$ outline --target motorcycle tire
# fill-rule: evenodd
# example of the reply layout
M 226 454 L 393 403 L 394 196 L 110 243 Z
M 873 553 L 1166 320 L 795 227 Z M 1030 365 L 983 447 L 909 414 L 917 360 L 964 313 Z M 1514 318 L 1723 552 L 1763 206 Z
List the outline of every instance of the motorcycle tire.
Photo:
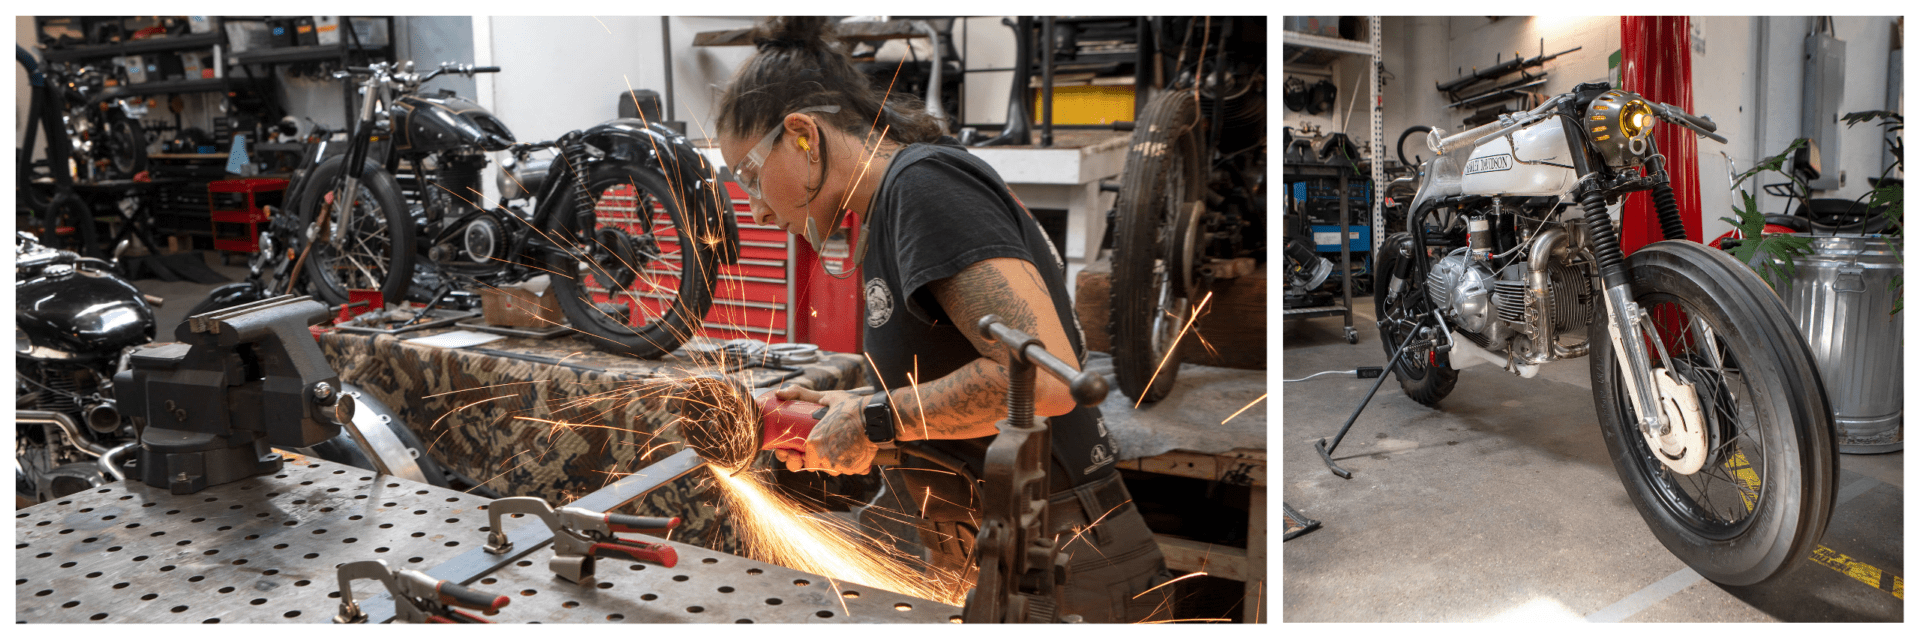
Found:
M 360 177 L 360 192 L 347 241 L 351 245 L 365 248 L 357 252 L 364 260 L 350 264 L 341 264 L 342 257 L 331 243 L 314 242 L 303 269 L 313 294 L 329 306 L 346 303 L 348 289 L 379 289 L 388 305 L 404 301 L 410 285 L 414 259 L 414 227 L 399 185 L 394 177 L 369 159 L 363 166 Z M 344 156 L 336 156 L 316 165 L 310 178 L 311 186 L 302 193 L 298 202 L 301 230 L 309 229 L 316 221 L 326 196 L 337 190 L 345 162 Z M 385 265 L 377 264 L 380 256 L 386 259 Z M 330 215 L 329 226 L 338 219 Z
M 104 148 L 102 152 L 113 177 L 119 179 L 131 179 L 148 168 L 147 135 L 140 121 L 117 112 L 105 122 Z
M 1428 134 L 1434 129 L 1430 126 L 1422 125 L 1415 125 L 1405 130 L 1399 137 L 1395 146 L 1396 153 L 1401 164 L 1408 167 L 1417 167 L 1416 163 L 1409 160 L 1405 152 L 1405 144 L 1409 137 L 1419 134 Z M 1426 138 L 1423 136 L 1418 139 L 1421 149 L 1426 148 L 1425 143 Z M 1418 151 L 1415 156 L 1418 157 Z
M 1752 271 L 1725 254 L 1691 242 L 1664 240 L 1639 249 L 1627 261 L 1636 302 L 1646 311 L 1674 363 L 1674 377 L 1693 386 L 1705 411 L 1708 458 L 1699 470 L 1683 476 L 1660 462 L 1636 425 L 1613 345 L 1599 329 L 1591 350 L 1594 397 L 1609 454 L 1633 504 L 1661 543 L 1698 573 L 1715 582 L 1736 586 L 1755 585 L 1785 573 L 1790 565 L 1810 556 L 1824 533 L 1837 498 L 1838 462 L 1832 411 L 1811 351 L 1784 306 Z M 1604 305 L 1595 305 L 1594 326 L 1607 320 Z M 1650 353 L 1657 371 L 1666 370 L 1656 350 Z
M 1433 307 L 1424 282 L 1401 281 L 1398 294 L 1389 297 L 1402 263 L 1413 258 L 1401 253 L 1402 248 L 1412 248 L 1410 233 L 1401 232 L 1387 235 L 1375 260 L 1380 279 L 1373 291 L 1376 315 L 1382 319 L 1423 317 L 1431 314 Z M 1393 372 L 1403 391 L 1410 398 L 1421 404 L 1432 407 L 1449 395 L 1456 385 L 1459 372 L 1451 367 L 1446 356 L 1427 350 L 1419 350 L 1402 357 L 1394 366 Z M 1383 348 L 1390 360 L 1407 335 L 1395 323 L 1381 326 L 1380 335 Z
M 639 358 L 660 358 L 702 329 L 702 321 L 712 303 L 717 278 L 718 248 L 707 242 L 681 242 L 695 234 L 685 203 L 694 199 L 673 189 L 665 175 L 641 165 L 606 164 L 591 168 L 587 179 L 588 191 L 595 202 L 593 241 L 580 241 L 582 219 L 571 205 L 547 222 L 547 237 L 564 246 L 547 260 L 553 267 L 553 287 L 559 306 L 576 331 L 603 350 Z M 632 190 L 633 210 L 623 206 L 597 206 L 609 198 L 630 201 L 620 190 Z M 620 318 L 601 306 L 609 303 L 626 305 L 626 318 Z M 637 210 L 652 211 L 641 229 Z M 610 291 L 606 284 L 619 282 L 620 292 Z M 573 198 L 564 192 L 559 197 Z
M 1116 381 L 1123 394 L 1141 403 L 1157 402 L 1170 392 L 1177 378 L 1184 341 L 1180 335 L 1190 316 L 1195 261 L 1199 250 L 1194 241 L 1192 206 L 1203 191 L 1197 106 L 1190 92 L 1166 92 L 1152 99 L 1131 136 L 1119 194 L 1116 201 L 1110 324 Z

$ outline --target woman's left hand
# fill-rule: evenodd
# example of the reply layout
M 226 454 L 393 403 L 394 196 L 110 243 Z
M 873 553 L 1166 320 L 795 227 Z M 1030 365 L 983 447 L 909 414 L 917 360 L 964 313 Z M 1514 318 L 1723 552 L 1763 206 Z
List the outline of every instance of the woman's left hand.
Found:
M 775 454 L 792 471 L 824 471 L 831 475 L 868 473 L 879 447 L 867 439 L 862 412 L 869 396 L 842 391 L 816 391 L 795 386 L 790 386 L 776 391 L 776 397 L 783 400 L 797 400 L 826 406 L 828 411 L 815 426 L 805 442 L 804 453 L 776 449 Z

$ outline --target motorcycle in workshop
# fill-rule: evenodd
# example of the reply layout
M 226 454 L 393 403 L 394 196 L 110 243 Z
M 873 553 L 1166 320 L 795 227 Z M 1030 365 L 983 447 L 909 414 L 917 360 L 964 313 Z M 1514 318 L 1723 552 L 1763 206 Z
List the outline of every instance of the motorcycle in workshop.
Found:
M 90 206 L 71 192 L 72 180 L 91 182 L 130 179 L 146 170 L 148 135 L 140 120 L 148 109 L 144 102 L 128 98 L 106 85 L 106 75 L 92 67 L 58 63 L 41 64 L 25 47 L 16 46 L 16 60 L 28 72 L 32 88 L 25 128 L 17 148 L 16 185 L 20 208 L 29 211 L 44 230 L 72 228 L 74 246 L 91 255 L 100 251 L 92 226 L 81 222 L 90 219 L 86 209 Z M 33 159 L 39 134 L 47 134 L 46 158 Z M 43 242 L 60 247 L 63 238 L 49 232 Z
M 1809 556 L 1828 524 L 1836 499 L 1838 464 L 1833 415 L 1810 349 L 1781 301 L 1749 267 L 1718 251 L 1687 239 L 1662 156 L 1650 132 L 1660 120 L 1724 143 L 1712 121 L 1601 83 L 1588 83 L 1531 109 L 1452 136 L 1435 129 L 1427 138 L 1435 157 L 1425 162 L 1405 231 L 1386 237 L 1375 260 L 1383 281 L 1375 293 L 1380 332 L 1394 376 L 1409 398 L 1432 407 L 1456 390 L 1459 366 L 1482 360 L 1529 379 L 1547 362 L 1589 356 L 1595 405 L 1609 456 L 1634 505 L 1662 545 L 1705 578 L 1728 585 L 1753 585 L 1781 575 L 1792 561 Z M 1637 191 L 1650 191 L 1665 238 L 1625 256 L 1607 205 Z M 1351 477 L 1330 455 L 1382 383 L 1383 375 L 1331 443 L 1323 439 L 1315 447 L 1336 475 Z
M 287 248 L 315 296 L 330 304 L 345 303 L 348 289 L 379 289 L 388 301 L 406 300 L 410 291 L 435 303 L 451 290 L 501 287 L 550 273 L 558 305 L 575 330 L 601 349 L 642 358 L 663 356 L 696 331 L 712 300 L 718 265 L 738 260 L 738 226 L 713 167 L 679 134 L 661 124 L 619 118 L 545 142 L 518 144 L 503 122 L 478 106 L 449 92 L 423 93 L 420 85 L 442 74 L 497 72 L 499 68 L 445 63 L 429 73 L 413 73 L 411 61 L 349 69 L 335 77 L 363 77 L 359 119 L 342 155 L 324 160 L 291 185 L 287 196 L 298 231 L 271 244 Z M 489 152 L 511 152 L 497 184 L 503 196 L 499 207 L 486 204 L 479 180 Z M 395 175 L 403 160 L 419 178 L 409 198 Z M 532 198 L 532 212 L 507 203 Z M 556 156 L 534 158 L 543 149 Z
M 1143 402 L 1157 402 L 1172 390 L 1179 368 L 1181 338 L 1203 294 L 1217 281 L 1242 275 L 1243 257 L 1264 262 L 1266 155 L 1265 19 L 1261 17 L 1195 18 L 1154 18 L 1152 37 L 1172 73 L 1139 114 L 1128 143 L 1128 152 L 1108 230 L 1113 247 L 1110 327 L 1116 380 L 1124 395 Z
M 44 246 L 30 233 L 16 235 L 16 510 L 129 477 L 137 477 L 139 430 L 115 398 L 114 377 L 129 369 L 131 352 L 153 341 L 157 330 L 153 307 L 164 301 L 142 293 L 119 275 L 117 263 Z M 342 392 L 357 399 L 360 414 L 374 419 L 355 421 L 363 431 L 382 429 L 387 433 L 371 435 L 371 442 L 399 443 L 389 455 L 411 455 L 412 465 L 390 464 L 389 468 L 404 468 L 406 478 L 448 487 L 448 478 L 415 434 L 380 403 L 348 384 Z M 298 452 L 362 468 L 375 469 L 373 458 L 344 431 L 339 436 Z

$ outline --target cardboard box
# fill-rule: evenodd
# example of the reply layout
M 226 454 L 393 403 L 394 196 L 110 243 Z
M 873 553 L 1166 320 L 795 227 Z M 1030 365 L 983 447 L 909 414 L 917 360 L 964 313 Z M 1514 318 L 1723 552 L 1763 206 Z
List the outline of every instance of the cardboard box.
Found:
M 553 296 L 537 296 L 524 290 L 508 288 L 482 291 L 483 317 L 487 324 L 494 326 L 548 328 L 565 322 L 564 316 Z

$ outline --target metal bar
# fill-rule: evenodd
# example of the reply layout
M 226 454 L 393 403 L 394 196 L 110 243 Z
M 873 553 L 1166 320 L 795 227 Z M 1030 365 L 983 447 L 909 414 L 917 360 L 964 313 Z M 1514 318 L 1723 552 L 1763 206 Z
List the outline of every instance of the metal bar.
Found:
M 669 16 L 661 16 L 661 21 L 663 56 L 662 60 L 665 73 L 665 120 L 674 121 L 674 109 L 675 95 L 672 60 L 672 46 L 670 20 Z
M 611 511 L 707 464 L 693 449 L 687 449 L 629 475 L 570 504 L 593 511 Z M 499 555 L 487 553 L 483 548 L 475 547 L 426 571 L 430 577 L 466 585 L 543 547 L 553 539 L 553 530 L 543 523 L 537 522 L 517 528 L 507 534 L 512 546 L 508 553 Z M 394 616 L 394 603 L 389 592 L 362 601 L 360 605 L 369 623 L 389 622 Z
M 1369 43 L 1330 37 L 1313 35 L 1289 31 L 1283 31 L 1283 41 L 1285 45 L 1296 46 L 1328 50 L 1338 52 L 1365 55 L 1373 55 L 1374 51 Z
M 1054 16 L 1043 17 L 1042 36 L 1044 50 L 1042 56 L 1043 63 L 1042 76 L 1043 86 L 1041 148 L 1050 148 L 1053 144 L 1052 128 L 1053 124 L 1053 76 L 1054 54 Z

